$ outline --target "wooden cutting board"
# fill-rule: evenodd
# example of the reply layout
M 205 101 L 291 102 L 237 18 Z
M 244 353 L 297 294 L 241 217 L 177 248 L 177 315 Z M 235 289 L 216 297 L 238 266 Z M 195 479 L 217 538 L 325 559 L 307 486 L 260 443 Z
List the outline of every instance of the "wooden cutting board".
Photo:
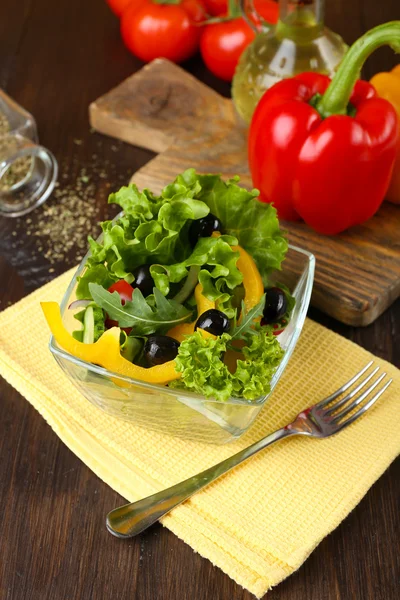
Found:
M 191 166 L 204 173 L 221 173 L 225 178 L 238 174 L 246 187 L 252 186 L 247 164 L 246 147 L 246 128 L 237 119 L 231 100 L 224 98 L 179 67 L 163 59 L 157 59 L 91 104 L 89 110 L 91 126 L 99 132 L 160 153 L 131 178 L 140 187 L 147 187 L 157 193 L 179 173 Z M 316 257 L 316 271 L 312 305 L 345 323 L 357 326 L 371 324 L 400 294 L 400 207 L 386 202 L 371 220 L 340 235 L 332 237 L 321 236 L 308 228 L 305 224 L 282 222 L 283 227 L 287 229 L 290 243 L 312 251 Z

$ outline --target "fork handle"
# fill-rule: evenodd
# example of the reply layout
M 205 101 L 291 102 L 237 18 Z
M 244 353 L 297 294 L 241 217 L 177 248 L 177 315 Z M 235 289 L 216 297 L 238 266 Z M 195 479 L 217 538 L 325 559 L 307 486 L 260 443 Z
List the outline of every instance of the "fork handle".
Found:
M 130 503 L 113 510 L 107 515 L 106 524 L 110 533 L 120 538 L 130 538 L 142 532 L 174 508 L 205 487 L 247 459 L 274 443 L 297 433 L 294 429 L 282 428 L 217 464 L 200 473 L 170 487 L 136 502 Z

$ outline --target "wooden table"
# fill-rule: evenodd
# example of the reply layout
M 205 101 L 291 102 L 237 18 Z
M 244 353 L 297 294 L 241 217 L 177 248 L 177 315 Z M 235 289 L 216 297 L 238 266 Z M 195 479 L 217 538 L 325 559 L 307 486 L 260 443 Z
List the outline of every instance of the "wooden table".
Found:
M 122 542 L 108 535 L 103 522 L 107 511 L 123 500 L 103 483 L 65 447 L 29 403 L 2 380 L 0 387 L 0 507 L 0 599 L 5 600 L 138 600 L 249 600 L 253 597 L 159 524 L 130 542 Z M 152 153 L 115 142 L 88 130 L 87 104 L 142 66 L 140 62 L 127 53 L 120 40 L 117 22 L 102 0 L 18 0 L 2 0 L 0 8 L 0 86 L 36 116 L 41 142 L 55 153 L 60 165 L 60 189 L 71 189 L 82 177 L 82 167 L 92 180 L 100 218 L 107 214 L 104 200 L 108 192 L 127 181 L 130 175 L 152 157 Z M 270 600 L 395 600 L 400 577 L 399 518 L 399 461 L 391 466 L 342 525 L 321 544 L 298 572 L 270 592 Z M 32 239 L 32 228 L 40 217 L 41 208 L 22 220 L 0 219 L 0 306 L 1 310 L 75 263 L 77 253 L 72 251 L 53 265 L 38 249 L 37 239 Z M 377 23 L 400 17 L 398 0 L 336 0 L 327 1 L 326 22 L 349 42 Z M 311 310 L 310 316 L 400 367 L 400 301 L 366 329 L 352 329 Z M 393 67 L 397 59 L 388 48 L 376 52 L 366 65 L 365 76 Z M 214 78 L 197 57 L 187 63 L 187 69 L 226 96 L 230 87 Z M 25 350 L 29 353 L 29 329 L 27 325 Z

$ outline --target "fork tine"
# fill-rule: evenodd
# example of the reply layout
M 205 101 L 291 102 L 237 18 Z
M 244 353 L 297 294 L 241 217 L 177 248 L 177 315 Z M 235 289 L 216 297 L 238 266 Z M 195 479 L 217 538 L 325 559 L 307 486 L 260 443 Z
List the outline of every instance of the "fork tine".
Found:
M 370 368 L 374 361 L 372 360 L 346 383 L 332 394 L 315 405 L 315 408 L 322 408 L 334 400 L 344 392 L 350 387 Z
M 336 411 L 347 402 L 357 394 L 371 379 L 379 370 L 381 367 L 377 366 L 359 385 L 348 394 L 337 402 L 331 407 L 326 410 L 326 413 L 329 415 Z
M 337 414 L 334 417 L 332 422 L 337 423 L 344 417 L 348 414 L 370 394 L 379 384 L 386 377 L 386 373 L 384 373 L 374 382 L 359 396 L 354 400 L 347 406 Z
M 338 431 L 340 431 L 354 422 L 374 405 L 380 397 L 390 385 L 394 379 L 389 379 L 387 383 L 363 406 L 359 408 L 359 410 L 347 420 L 340 424 Z

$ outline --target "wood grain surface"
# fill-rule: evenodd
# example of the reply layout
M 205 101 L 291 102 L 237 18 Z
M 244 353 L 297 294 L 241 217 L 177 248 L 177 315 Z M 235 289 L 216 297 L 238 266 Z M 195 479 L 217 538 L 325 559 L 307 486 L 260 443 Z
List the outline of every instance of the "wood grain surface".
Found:
M 98 131 L 141 147 L 161 153 L 134 174 L 132 179 L 140 188 L 147 187 L 157 193 L 187 167 L 193 167 L 204 173 L 220 173 L 225 177 L 240 176 L 243 184 L 248 187 L 252 186 L 247 160 L 247 132 L 241 120 L 236 117 L 232 101 L 219 95 L 181 68 L 163 59 L 158 59 L 91 104 L 89 110 L 91 125 Z M 313 252 L 316 257 L 316 270 L 312 304 L 342 322 L 357 326 L 371 324 L 400 294 L 400 244 L 398 232 L 400 224 L 400 207 L 385 202 L 378 213 L 366 223 L 336 236 L 321 236 L 302 223 L 282 223 L 287 230 L 290 243 Z
M 252 600 L 253 597 L 159 524 L 128 543 L 111 537 L 103 526 L 106 512 L 123 501 L 62 444 L 37 412 L 4 381 L 0 381 L 0 600 Z M 56 154 L 60 166 L 59 189 L 72 191 L 81 181 L 83 168 L 93 184 L 92 201 L 96 211 L 88 228 L 96 227 L 96 221 L 113 215 L 113 208 L 105 205 L 108 192 L 125 182 L 155 155 L 150 152 L 91 132 L 87 115 L 89 104 L 143 66 L 128 53 L 120 42 L 118 22 L 102 0 L 16 0 L 0 1 L 0 86 L 36 117 L 41 142 Z M 266 595 L 271 600 L 397 600 L 400 575 L 400 525 L 398 501 L 400 490 L 400 461 L 396 461 L 378 481 L 347 519 L 321 543 L 299 571 Z M 0 219 L 0 310 L 76 263 L 76 248 L 71 248 L 54 263 L 38 247 L 45 247 L 47 239 L 34 236 L 46 211 L 68 201 L 53 195 L 46 205 L 22 219 Z M 313 309 L 310 316 L 400 367 L 400 303 L 398 299 L 374 324 L 364 328 L 348 327 Z M 326 21 L 350 43 L 368 27 L 399 16 L 398 0 L 334 0 L 326 0 Z M 209 86 L 228 97 L 230 87 L 214 78 L 197 57 L 185 64 L 186 69 Z M 395 59 L 391 52 L 382 49 L 368 61 L 365 75 L 393 66 Z M 29 327 L 27 323 L 26 349 L 29 353 Z

